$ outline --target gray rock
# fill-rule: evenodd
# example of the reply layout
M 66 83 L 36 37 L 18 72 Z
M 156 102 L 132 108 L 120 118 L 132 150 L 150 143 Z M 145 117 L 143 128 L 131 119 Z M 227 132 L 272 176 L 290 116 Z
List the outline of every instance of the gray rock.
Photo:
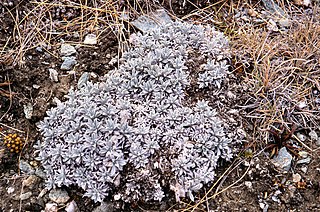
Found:
M 36 47 L 36 51 L 40 52 L 41 54 L 43 51 L 43 50 L 41 46 L 37 46 L 39 47 Z
M 269 207 L 269 205 L 265 202 L 260 202 L 259 205 L 263 212 L 267 212 Z
M 281 18 L 283 19 L 278 20 L 279 25 L 282 27 L 289 27 L 291 24 L 290 20 L 286 18 Z
M 65 209 L 66 212 L 80 212 L 80 211 L 75 201 L 74 200 L 69 203 L 68 204 Z
M 102 202 L 100 206 L 96 207 L 93 211 L 94 212 L 104 212 L 108 211 L 109 212 L 113 212 L 114 210 L 113 203 L 111 202 Z
M 26 192 L 28 193 L 24 193 L 20 195 L 20 200 L 23 200 L 21 201 L 29 199 L 32 195 L 32 192 Z
M 55 203 L 47 203 L 45 206 L 45 212 L 58 212 L 58 205 Z
M 76 58 L 74 57 L 63 57 L 62 59 L 64 60 L 60 68 L 62 70 L 71 70 L 75 64 L 77 64 Z
M 88 72 L 84 72 L 79 79 L 77 85 L 78 89 L 80 89 L 87 84 L 88 81 L 90 77 L 90 74 Z
M 84 42 L 84 44 L 93 45 L 97 44 L 97 38 L 95 34 L 90 34 L 86 35 Z
M 42 168 L 38 167 L 37 169 L 36 167 L 35 174 L 35 175 L 43 179 L 46 179 L 46 175 Z
M 271 13 L 274 15 L 282 17 L 286 17 L 286 14 L 276 2 L 272 0 L 262 0 L 263 3 L 265 8 Z
M 22 173 L 30 175 L 34 174 L 35 170 L 34 169 L 27 161 L 21 160 L 20 159 L 19 166 L 20 170 Z
M 140 30 L 144 32 L 146 32 L 152 29 L 159 27 L 159 25 L 168 23 L 172 21 L 170 17 L 165 10 L 161 9 L 147 15 L 140 16 L 140 17 L 132 22 L 130 23 L 134 26 Z
M 252 189 L 252 182 L 249 181 L 245 181 L 244 184 L 248 189 Z
M 14 192 L 15 190 L 15 188 L 13 187 L 8 187 L 7 189 L 7 193 L 10 194 Z
M 39 179 L 38 177 L 34 175 L 30 175 L 27 179 L 23 180 L 22 185 L 29 188 L 33 188 L 39 180 Z
M 297 134 L 298 139 L 300 139 L 303 143 L 306 139 L 306 136 L 304 134 L 298 133 Z
M 277 156 L 274 157 L 272 161 L 275 166 L 283 170 L 284 171 L 289 171 L 289 170 L 291 166 L 292 158 L 291 154 L 287 151 L 286 147 L 282 147 L 279 151 Z
M 279 190 L 275 191 L 271 198 L 274 202 L 280 203 L 280 200 L 278 196 L 280 196 L 278 195 L 282 193 L 280 192 L 282 191 Z
M 317 141 L 318 140 L 318 136 L 316 132 L 316 131 L 313 130 L 309 132 L 309 135 L 312 141 Z
M 301 170 L 303 173 L 307 173 L 308 168 L 306 167 L 302 167 Z
M 69 56 L 76 53 L 76 50 L 72 45 L 68 44 L 62 44 L 61 47 L 60 51 L 61 55 L 65 56 Z
M 49 199 L 54 202 L 60 204 L 66 203 L 70 198 L 68 194 L 65 190 L 59 189 L 54 189 L 50 191 L 49 195 Z
M 33 107 L 32 103 L 28 102 L 27 104 L 23 105 L 23 109 L 26 119 L 31 119 L 33 112 Z
M 51 81 L 56 82 L 60 81 L 58 79 L 58 72 L 54 69 L 50 68 L 49 70 L 48 68 L 49 74 L 49 78 L 50 76 Z
M 301 175 L 298 173 L 296 173 L 292 175 L 292 181 L 295 183 L 300 182 L 301 178 Z
M 316 145 L 319 146 L 320 146 L 320 138 L 316 141 Z
M 297 161 L 297 164 L 307 164 L 311 162 L 311 159 L 312 158 L 308 157 Z

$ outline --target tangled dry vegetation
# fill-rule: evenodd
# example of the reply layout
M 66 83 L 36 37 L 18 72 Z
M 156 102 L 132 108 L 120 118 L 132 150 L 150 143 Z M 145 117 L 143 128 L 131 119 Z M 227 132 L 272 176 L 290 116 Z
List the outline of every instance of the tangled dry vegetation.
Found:
M 105 32 L 113 32 L 119 40 L 119 44 L 123 44 L 125 37 L 124 33 L 128 33 L 128 28 L 125 27 L 130 18 L 137 16 L 143 11 L 148 12 L 152 4 L 147 2 L 134 1 L 131 3 L 128 1 L 74 1 L 67 0 L 59 1 L 31 1 L 28 10 L 19 10 L 19 5 L 27 3 L 23 1 L 18 2 L 7 0 L 0 8 L 2 13 L 8 12 L 11 17 L 12 23 L 7 23 L 3 21 L 2 25 L 4 30 L 10 30 L 10 24 L 14 26 L 11 36 L 7 38 L 0 54 L 0 64 L 24 65 L 25 61 L 25 53 L 40 46 L 43 47 L 46 52 L 58 59 L 58 57 L 53 46 L 59 39 L 63 39 L 67 41 L 72 37 L 76 37 L 78 41 L 72 41 L 76 44 L 80 44 L 86 34 L 91 33 L 96 33 L 98 38 Z
M 297 125 L 300 129 L 317 129 L 319 125 L 319 86 L 320 36 L 319 9 L 315 2 L 313 13 L 309 14 L 301 14 L 302 8 L 296 7 L 302 5 L 302 1 L 262 1 L 266 2 L 275 2 L 285 14 L 280 15 L 273 11 L 265 11 L 261 15 L 261 9 L 258 2 L 252 1 L 238 2 L 218 2 L 214 8 L 208 7 L 192 13 L 188 17 L 202 16 L 195 18 L 200 22 L 210 22 L 229 36 L 232 45 L 234 73 L 244 78 L 244 89 L 248 91 L 247 101 L 243 108 L 248 112 L 247 117 L 258 139 L 265 141 L 269 139 L 268 130 L 274 128 L 279 130 L 280 126 L 284 125 L 287 130 L 291 129 L 293 125 Z M 272 18 L 276 20 L 288 20 L 288 25 L 280 29 L 270 30 L 270 24 L 272 20 L 267 18 Z M 234 16 L 240 11 L 246 11 L 248 16 L 239 20 Z M 262 19 L 255 22 L 255 18 Z
M 234 52 L 236 56 L 236 72 L 243 72 L 245 81 L 251 91 L 245 107 L 248 111 L 247 117 L 251 120 L 257 131 L 260 131 L 259 136 L 264 141 L 268 141 L 268 130 L 273 128 L 280 131 L 280 126 L 284 125 L 287 130 L 291 129 L 295 124 L 301 130 L 306 129 L 310 130 L 319 128 L 319 93 L 320 89 L 319 85 L 320 75 L 319 69 L 320 47 L 320 26 L 316 18 L 307 19 L 305 16 L 303 21 L 293 21 L 292 26 L 286 31 L 274 34 L 260 29 L 241 30 L 233 44 Z

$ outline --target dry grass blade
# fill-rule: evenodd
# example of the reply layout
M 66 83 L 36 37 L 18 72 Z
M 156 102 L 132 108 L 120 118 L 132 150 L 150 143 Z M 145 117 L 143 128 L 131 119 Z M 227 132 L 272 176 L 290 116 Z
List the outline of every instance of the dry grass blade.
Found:
M 313 91 L 319 89 L 313 82 L 319 82 L 320 76 L 317 70 L 317 58 L 319 58 L 320 38 L 315 35 L 320 33 L 320 27 L 319 23 L 315 23 L 310 20 L 306 20 L 305 23 L 300 24 L 296 27 L 291 28 L 288 33 L 276 35 L 271 39 L 267 39 L 269 35 L 264 33 L 259 30 L 248 31 L 241 34 L 233 44 L 233 48 L 236 55 L 248 55 L 250 60 L 246 62 L 253 64 L 253 72 L 247 71 L 246 76 L 250 87 L 253 93 L 255 104 L 259 106 L 248 113 L 248 118 L 252 118 L 254 125 L 267 130 L 270 126 L 282 123 L 296 123 L 300 128 L 315 127 L 319 127 L 319 106 L 317 106 L 315 101 L 312 101 Z M 242 57 L 243 62 L 249 58 Z M 262 44 L 260 40 L 265 40 Z M 240 53 L 238 49 L 242 49 Z
M 200 205 L 206 203 L 210 200 L 216 198 L 217 196 L 231 188 L 240 182 L 247 174 L 250 169 L 250 165 L 245 171 L 240 178 L 237 179 L 237 180 L 226 187 L 220 190 L 219 190 L 222 184 L 228 176 L 233 171 L 241 164 L 245 161 L 243 160 L 238 160 L 241 158 L 237 158 L 228 168 L 216 181 L 211 187 L 196 204 L 193 205 L 185 203 L 188 206 L 183 209 L 178 211 L 206 211 L 204 210 L 199 208 Z M 211 195 L 212 191 L 216 188 L 216 191 L 212 194 Z
M 82 43 L 86 34 L 92 33 L 96 34 L 98 38 L 106 31 L 111 31 L 119 39 L 119 43 L 126 40 L 127 35 L 124 32 L 127 24 L 125 17 L 129 17 L 136 16 L 146 10 L 150 10 L 152 3 L 147 1 L 123 1 L 89 1 L 85 0 L 77 1 L 35 1 L 27 3 L 31 5 L 22 14 L 19 10 L 18 6 L 13 9 L 6 9 L 13 22 L 14 28 L 12 35 L 12 41 L 8 39 L 7 43 L 11 42 L 10 47 L 1 49 L 0 55 L 6 55 L 11 51 L 14 58 L 12 64 L 22 66 L 25 62 L 24 56 L 28 51 L 40 46 L 48 53 L 57 58 L 59 57 L 50 51 L 51 46 L 55 45 L 57 40 L 69 36 L 78 37 L 77 43 Z M 120 52 L 123 51 L 122 45 Z

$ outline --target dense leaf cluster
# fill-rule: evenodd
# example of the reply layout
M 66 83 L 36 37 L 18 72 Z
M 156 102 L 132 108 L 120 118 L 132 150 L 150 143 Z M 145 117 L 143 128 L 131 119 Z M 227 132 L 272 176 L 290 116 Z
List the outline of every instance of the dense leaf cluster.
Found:
M 74 184 L 79 186 L 86 191 L 85 195 L 100 203 L 109 193 L 120 195 L 124 201 L 161 201 L 166 195 L 165 190 L 169 188 L 175 192 L 177 200 L 181 197 L 187 196 L 193 200 L 193 193 L 199 190 L 205 184 L 213 180 L 219 159 L 229 160 L 233 155 L 229 144 L 232 140 L 224 129 L 224 124 L 214 109 L 210 107 L 206 101 L 200 100 L 193 107 L 185 104 L 186 95 L 185 90 L 190 84 L 190 73 L 194 70 L 188 70 L 186 63 L 190 51 L 199 51 L 206 59 L 203 72 L 199 74 L 198 84 L 200 88 L 205 87 L 219 88 L 226 75 L 228 65 L 222 58 L 226 58 L 227 41 L 221 32 L 216 32 L 213 28 L 178 22 L 173 22 L 144 34 L 138 34 L 131 49 L 123 54 L 122 63 L 119 68 L 108 73 L 106 81 L 101 83 L 94 84 L 89 82 L 79 90 L 70 90 L 67 101 L 48 111 L 47 116 L 38 126 L 43 136 L 43 141 L 38 145 L 39 157 L 47 175 L 47 188 L 59 186 Z

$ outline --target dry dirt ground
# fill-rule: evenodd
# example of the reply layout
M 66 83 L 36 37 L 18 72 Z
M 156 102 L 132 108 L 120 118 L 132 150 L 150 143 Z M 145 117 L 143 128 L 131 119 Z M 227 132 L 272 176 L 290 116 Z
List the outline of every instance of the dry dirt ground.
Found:
M 153 205 L 141 202 L 125 204 L 110 199 L 106 200 L 105 211 L 238 211 L 320 211 L 320 130 L 319 126 L 320 108 L 320 11 L 315 0 L 309 5 L 303 1 L 280 1 L 219 1 L 213 3 L 209 1 L 187 2 L 184 6 L 183 1 L 164 1 L 161 6 L 165 7 L 171 14 L 184 20 L 215 25 L 217 29 L 223 31 L 230 41 L 231 53 L 229 79 L 226 84 L 237 99 L 231 98 L 226 91 L 212 98 L 212 106 L 221 100 L 239 113 L 230 118 L 240 121 L 246 135 L 246 142 L 239 147 L 239 152 L 231 163 L 225 163 L 217 172 L 217 179 L 195 196 L 197 201 L 176 203 L 171 199 L 166 202 Z M 144 6 L 153 2 L 141 1 L 141 7 L 135 5 L 136 1 L 114 4 L 110 17 L 100 20 L 99 1 L 79 7 L 70 6 L 72 1 L 44 1 L 48 3 L 21 1 L 5 1 L 0 4 L 0 205 L 0 211 L 43 211 L 50 200 L 39 171 L 41 165 L 35 158 L 33 146 L 41 138 L 35 124 L 44 118 L 47 108 L 54 107 L 58 98 L 62 102 L 70 87 L 76 85 L 80 76 L 85 72 L 89 72 L 92 81 L 99 81 L 103 75 L 117 66 L 117 61 L 125 45 L 128 34 L 135 30 L 126 23 L 120 23 L 123 28 L 119 29 L 120 20 L 114 20 L 116 12 L 127 7 L 134 11 L 132 18 L 142 11 L 146 12 L 158 6 Z M 100 204 L 82 197 L 83 192 L 75 187 L 65 188 L 70 198 L 67 202 L 59 205 L 59 211 L 65 211 L 66 206 L 74 201 L 81 212 L 97 210 Z M 77 64 L 70 70 L 59 70 L 62 60 L 59 51 L 63 41 L 77 47 Z M 287 172 L 275 166 L 273 160 L 283 146 L 292 157 L 292 162 Z M 18 153 L 11 153 L 4 143 L 5 135 L 15 134 L 23 140 L 23 150 Z M 98 43 L 94 45 L 83 45 L 84 36 L 89 33 L 98 34 Z M 49 77 L 49 68 L 57 70 L 59 79 L 56 83 Z M 26 117 L 26 109 L 32 105 L 32 117 Z M 278 8 L 269 5 L 264 2 L 275 2 Z M 22 166 L 27 169 L 26 173 L 21 172 Z

